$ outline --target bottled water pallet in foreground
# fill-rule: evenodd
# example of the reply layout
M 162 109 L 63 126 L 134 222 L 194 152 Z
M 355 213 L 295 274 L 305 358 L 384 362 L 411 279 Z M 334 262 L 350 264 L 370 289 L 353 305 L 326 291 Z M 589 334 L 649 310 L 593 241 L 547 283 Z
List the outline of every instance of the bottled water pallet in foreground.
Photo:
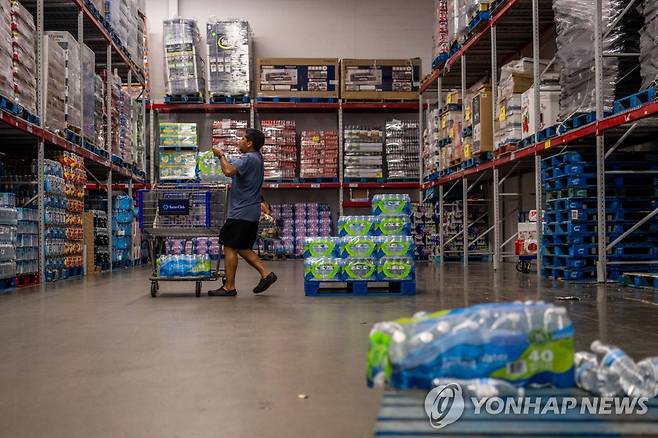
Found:
M 327 282 L 309 281 L 304 282 L 305 296 L 390 296 L 411 296 L 416 294 L 416 280 L 396 281 L 381 281 L 377 280 L 375 281 Z
M 513 436 L 536 437 L 559 437 L 564 438 L 590 436 L 595 437 L 622 436 L 654 436 L 658 427 L 658 398 L 651 399 L 646 402 L 646 411 L 643 415 L 640 407 L 630 413 L 617 413 L 616 406 L 623 406 L 628 401 L 621 398 L 611 400 L 611 410 L 601 406 L 598 400 L 595 408 L 590 408 L 596 397 L 577 389 L 527 389 L 523 403 L 535 402 L 538 397 L 541 401 L 540 407 L 536 412 L 533 404 L 528 405 L 527 413 L 523 404 L 521 414 L 516 414 L 510 409 L 497 413 L 498 403 L 491 403 L 492 411 L 488 411 L 484 404 L 478 414 L 469 396 L 464 398 L 464 412 L 458 420 L 440 429 L 436 429 L 431 426 L 425 408 L 426 391 L 385 392 L 382 399 L 374 432 L 374 437 L 447 436 L 455 437 L 466 436 L 487 436 L 508 437 Z M 554 402 L 548 403 L 552 397 L 557 402 L 558 414 L 552 407 Z M 562 415 L 562 406 L 568 407 Z M 541 412 L 548 405 L 547 411 Z M 574 401 L 576 405 L 571 407 Z

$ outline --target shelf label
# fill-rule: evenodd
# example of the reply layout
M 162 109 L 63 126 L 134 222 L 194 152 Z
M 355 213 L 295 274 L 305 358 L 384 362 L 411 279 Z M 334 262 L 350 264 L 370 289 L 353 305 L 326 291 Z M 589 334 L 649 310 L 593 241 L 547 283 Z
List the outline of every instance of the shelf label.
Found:
M 32 126 L 29 124 L 27 124 L 26 129 L 28 133 L 32 134 L 33 132 Z
M 279 184 L 277 183 L 271 183 L 273 184 L 269 184 L 269 188 L 278 188 L 279 186 Z
M 547 149 L 551 147 L 552 145 L 551 140 L 546 140 L 544 144 L 544 148 Z
M 515 160 L 516 154 L 515 156 L 515 152 L 511 152 L 510 156 L 510 160 Z
M 313 183 L 309 186 L 312 188 L 320 188 L 320 184 L 318 183 Z
M 359 186 L 359 185 L 354 183 L 350 183 L 349 186 L 349 188 L 358 188 Z

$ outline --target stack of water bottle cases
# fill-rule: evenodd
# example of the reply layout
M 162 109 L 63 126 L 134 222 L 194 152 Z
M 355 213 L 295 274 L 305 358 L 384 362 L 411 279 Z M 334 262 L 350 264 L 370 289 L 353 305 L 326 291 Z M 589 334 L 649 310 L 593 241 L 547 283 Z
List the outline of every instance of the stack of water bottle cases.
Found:
M 17 212 L 15 206 L 16 199 L 12 193 L 0 193 L 0 291 L 15 287 L 16 267 L 16 250 Z
M 394 289 L 393 283 L 406 283 L 414 287 L 399 287 L 399 291 L 405 293 L 415 293 L 414 239 L 411 235 L 411 202 L 408 195 L 383 194 L 374 196 L 372 202 L 372 216 L 341 216 L 337 222 L 338 237 L 306 238 L 304 242 L 305 290 L 307 294 L 313 294 L 317 289 L 312 282 L 348 281 L 348 289 L 356 293 L 356 283 L 366 284 L 365 292 L 367 293 L 367 282 L 389 282 L 389 288 Z
M 597 225 L 596 168 L 595 156 L 591 153 L 571 151 L 547 158 L 542 161 L 542 181 L 546 194 L 542 256 L 542 272 L 545 277 L 573 280 L 585 280 L 596 278 L 597 244 Z M 606 161 L 606 178 L 606 235 L 608 243 L 614 241 L 658 206 L 658 179 L 654 175 L 658 169 L 655 153 L 632 152 L 612 154 Z M 624 272 L 658 272 L 658 219 L 654 216 L 607 252 L 608 268 L 608 279 L 615 281 L 619 280 Z
M 67 199 L 65 195 L 66 184 L 64 180 L 63 165 L 55 160 L 46 159 L 44 162 L 44 187 L 45 197 L 44 201 L 45 211 L 44 219 L 45 225 L 45 275 L 46 281 L 53 281 L 58 279 L 67 277 L 64 257 L 65 253 L 66 235 Z
M 132 243 L 132 225 L 134 218 L 133 199 L 128 196 L 116 196 L 114 199 L 114 205 L 112 221 L 113 241 L 113 250 L 112 261 L 114 265 L 121 267 L 127 266 L 131 263 Z
M 216 261 L 221 256 L 221 250 L 218 237 L 199 237 L 188 239 L 167 239 L 165 242 L 165 250 L 166 254 L 159 256 L 157 263 L 159 276 L 170 277 L 210 276 L 212 268 L 212 261 Z

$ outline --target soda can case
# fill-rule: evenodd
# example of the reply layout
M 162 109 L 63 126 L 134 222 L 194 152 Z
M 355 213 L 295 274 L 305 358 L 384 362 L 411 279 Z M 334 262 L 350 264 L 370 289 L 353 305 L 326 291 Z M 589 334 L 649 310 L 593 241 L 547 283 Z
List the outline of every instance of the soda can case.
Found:
M 344 264 L 344 260 L 342 259 L 329 257 L 312 257 L 304 260 L 304 277 L 305 281 L 318 281 L 322 282 L 329 281 L 342 281 L 342 268 Z
M 373 196 L 372 203 L 372 215 L 386 215 L 390 214 L 401 215 L 411 215 L 411 200 L 408 194 L 378 194 Z
M 342 276 L 345 281 L 373 281 L 377 280 L 377 260 L 374 258 L 350 258 L 344 260 L 342 268 Z

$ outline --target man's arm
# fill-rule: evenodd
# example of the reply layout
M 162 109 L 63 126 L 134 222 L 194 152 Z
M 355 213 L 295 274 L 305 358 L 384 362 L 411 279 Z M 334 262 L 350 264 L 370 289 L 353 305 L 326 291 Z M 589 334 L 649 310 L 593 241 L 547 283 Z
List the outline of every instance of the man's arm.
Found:
M 214 155 L 219 158 L 220 164 L 221 169 L 225 176 L 230 177 L 238 174 L 237 168 L 230 163 L 229 163 L 224 154 L 222 149 L 218 146 L 213 146 L 212 150 Z

